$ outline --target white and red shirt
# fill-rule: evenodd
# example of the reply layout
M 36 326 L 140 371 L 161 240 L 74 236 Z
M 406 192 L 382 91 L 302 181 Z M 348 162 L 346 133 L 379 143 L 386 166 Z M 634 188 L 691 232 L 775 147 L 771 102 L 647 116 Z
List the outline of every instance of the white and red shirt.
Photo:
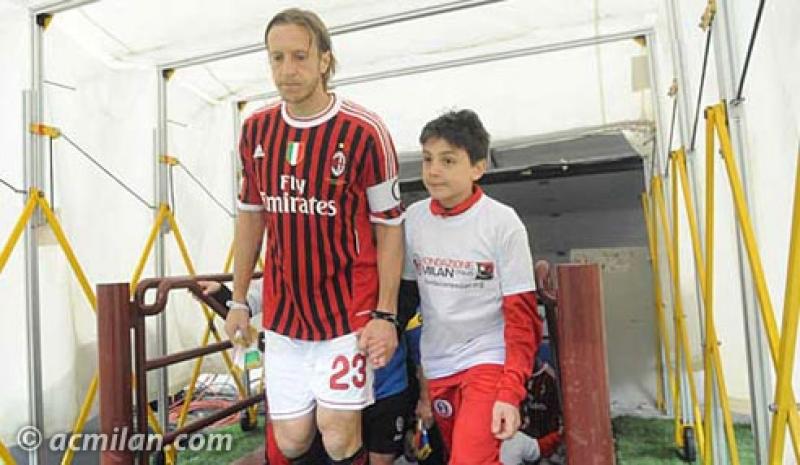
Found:
M 377 252 L 372 223 L 400 225 L 404 216 L 398 188 L 398 164 L 393 142 L 383 122 L 368 110 L 334 95 L 328 108 L 316 116 L 301 119 L 290 115 L 284 102 L 273 103 L 250 116 L 243 125 L 240 146 L 243 171 L 239 210 L 265 213 L 267 244 L 265 252 L 263 323 L 265 328 L 293 338 L 307 340 L 327 340 L 351 333 L 364 325 L 377 304 L 378 292 Z
M 541 335 L 541 321 L 536 312 L 533 266 L 526 228 L 513 209 L 483 194 L 477 187 L 472 196 L 463 203 L 448 211 L 433 199 L 422 200 L 409 207 L 406 213 L 406 260 L 403 279 L 417 281 L 420 295 L 423 329 L 421 343 L 422 364 L 425 376 L 431 379 L 442 378 L 481 364 L 500 364 L 514 372 L 504 385 L 514 394 L 504 400 L 519 402 L 525 396 L 524 381 L 530 374 L 534 354 Z

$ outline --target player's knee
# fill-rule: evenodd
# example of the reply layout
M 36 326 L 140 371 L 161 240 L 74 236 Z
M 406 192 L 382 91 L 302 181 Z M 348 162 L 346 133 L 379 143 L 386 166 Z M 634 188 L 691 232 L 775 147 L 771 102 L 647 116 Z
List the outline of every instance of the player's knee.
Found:
M 325 448 L 329 455 L 334 459 L 348 457 L 354 454 L 361 446 L 361 439 L 360 416 L 355 411 L 353 414 L 333 415 L 326 415 L 318 418 L 320 431 L 322 435 Z
M 305 454 L 309 449 L 311 444 L 296 440 L 292 438 L 286 438 L 280 439 L 276 437 L 276 441 L 279 449 L 284 456 L 290 459 L 299 457 Z
M 322 432 L 323 441 L 326 450 L 331 457 L 335 459 L 351 456 L 361 447 L 361 438 L 359 434 L 345 428 L 332 428 Z
M 276 424 L 274 429 L 275 441 L 282 454 L 288 458 L 294 458 L 302 456 L 311 449 L 316 432 L 312 429 L 307 430 L 297 427 L 299 425 L 283 425 L 279 426 Z

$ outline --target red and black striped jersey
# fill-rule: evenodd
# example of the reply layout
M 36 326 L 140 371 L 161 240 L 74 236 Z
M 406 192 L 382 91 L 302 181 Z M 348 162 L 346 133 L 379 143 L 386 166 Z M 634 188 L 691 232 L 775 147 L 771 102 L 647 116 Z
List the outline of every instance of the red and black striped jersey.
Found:
M 400 225 L 404 213 L 399 194 L 397 158 L 393 142 L 383 122 L 371 112 L 351 102 L 333 96 L 330 106 L 318 116 L 303 119 L 291 116 L 283 102 L 272 104 L 250 116 L 243 125 L 240 148 L 243 170 L 239 209 L 246 211 L 263 211 L 266 219 L 266 234 L 263 323 L 265 328 L 293 338 L 308 340 L 326 340 L 350 333 L 362 327 L 377 304 L 378 290 L 377 249 L 372 223 Z

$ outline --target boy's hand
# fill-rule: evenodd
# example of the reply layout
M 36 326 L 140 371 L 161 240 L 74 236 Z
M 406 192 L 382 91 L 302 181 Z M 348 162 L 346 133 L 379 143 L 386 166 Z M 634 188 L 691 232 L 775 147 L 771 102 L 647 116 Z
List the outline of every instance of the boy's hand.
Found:
M 500 440 L 510 439 L 516 432 L 520 425 L 520 417 L 519 410 L 515 405 L 500 401 L 496 401 L 493 406 L 491 430 L 495 437 Z
M 197 283 L 203 291 L 203 294 L 207 296 L 213 294 L 217 292 L 222 288 L 222 284 L 216 281 L 198 281 Z
M 426 429 L 430 429 L 434 423 L 434 418 L 431 406 L 430 400 L 426 399 L 420 398 L 417 403 L 416 409 L 415 411 L 416 417 L 420 419 Z
M 382 368 L 387 364 L 393 355 L 398 343 L 397 338 L 397 332 L 395 327 L 392 323 L 382 319 L 371 319 L 360 332 L 358 340 L 358 345 L 361 350 L 365 350 L 370 362 L 374 368 Z

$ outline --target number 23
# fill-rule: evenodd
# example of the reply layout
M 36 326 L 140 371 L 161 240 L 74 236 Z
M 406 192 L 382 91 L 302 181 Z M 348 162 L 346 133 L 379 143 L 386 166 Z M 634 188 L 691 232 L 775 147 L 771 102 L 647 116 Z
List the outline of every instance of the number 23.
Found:
M 347 379 L 341 380 L 346 377 L 350 373 L 351 368 L 357 370 L 355 374 L 350 379 L 353 387 L 362 388 L 366 383 L 366 355 L 359 353 L 353 356 L 352 363 L 346 356 L 342 355 L 337 356 L 333 361 L 332 368 L 335 372 L 330 379 L 330 388 L 333 390 L 348 390 L 350 386 Z

